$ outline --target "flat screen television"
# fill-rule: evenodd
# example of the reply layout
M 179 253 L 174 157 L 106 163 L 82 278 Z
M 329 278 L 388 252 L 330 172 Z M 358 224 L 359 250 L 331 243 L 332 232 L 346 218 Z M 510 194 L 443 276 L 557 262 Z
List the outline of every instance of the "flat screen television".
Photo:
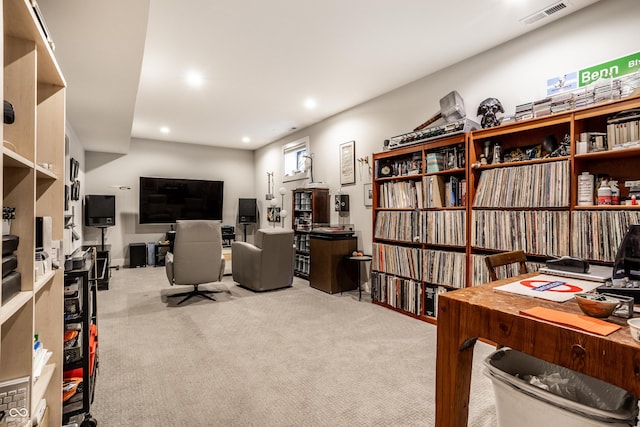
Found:
M 139 224 L 160 224 L 173 223 L 179 220 L 197 219 L 216 220 L 222 220 L 224 182 L 207 180 L 148 177 L 140 177 L 139 196 Z

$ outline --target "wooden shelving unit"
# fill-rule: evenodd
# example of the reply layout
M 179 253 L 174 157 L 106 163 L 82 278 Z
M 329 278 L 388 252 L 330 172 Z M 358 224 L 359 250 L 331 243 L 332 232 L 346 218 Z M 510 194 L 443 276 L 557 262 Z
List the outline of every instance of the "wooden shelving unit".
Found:
M 582 132 L 607 132 L 607 119 L 622 111 L 640 108 L 640 95 L 563 113 L 474 131 L 468 134 L 449 137 L 374 154 L 373 217 L 373 302 L 426 321 L 435 322 L 437 293 L 489 281 L 483 257 L 488 254 L 522 248 L 528 254 L 531 270 L 536 270 L 550 255 L 571 255 L 585 258 L 593 263 L 610 264 L 629 223 L 640 223 L 640 206 L 577 206 L 578 176 L 583 172 L 609 176 L 618 180 L 622 200 L 630 194 L 622 184 L 625 180 L 640 180 L 640 147 L 635 147 L 576 155 L 576 143 Z M 539 156 L 512 162 L 493 162 L 490 152 L 488 165 L 479 163 L 486 148 L 498 144 L 503 154 L 518 149 L 525 151 L 532 147 L 540 153 L 543 140 L 550 137 L 560 143 L 567 136 L 570 142 L 570 155 L 554 157 Z M 464 206 L 435 207 L 427 204 L 429 180 L 437 176 L 445 180 L 452 176 L 465 183 L 459 188 L 466 193 Z M 428 171 L 429 154 L 461 143 L 464 147 L 466 163 L 446 170 Z M 400 206 L 390 193 L 390 186 L 398 189 L 416 204 Z M 464 278 L 460 283 L 450 273 L 462 271 Z M 421 163 L 418 170 L 410 164 L 412 159 Z
M 48 216 L 52 217 L 52 240 L 63 240 L 63 202 L 65 99 L 65 82 L 30 2 L 26 0 L 6 0 L 2 2 L 3 22 L 3 45 L 2 98 L 13 105 L 16 118 L 14 124 L 4 124 L 2 130 L 3 143 L 2 152 L 2 205 L 16 207 L 16 219 L 11 222 L 11 233 L 19 237 L 17 270 L 21 275 L 21 292 L 0 307 L 1 342 L 0 353 L 0 382 L 22 377 L 30 377 L 30 418 L 42 398 L 47 399 L 47 418 L 54 426 L 61 422 L 63 335 L 63 271 L 57 270 L 49 271 L 36 280 L 35 269 L 35 216 Z M 40 376 L 34 382 L 33 351 L 35 333 L 39 340 L 52 354 Z
M 294 231 L 294 243 L 296 247 L 294 270 L 296 276 L 308 279 L 311 260 L 310 230 L 318 226 L 325 226 L 329 225 L 330 212 L 329 209 L 329 190 L 320 188 L 312 189 L 301 188 L 293 190 L 292 219 L 292 228 Z

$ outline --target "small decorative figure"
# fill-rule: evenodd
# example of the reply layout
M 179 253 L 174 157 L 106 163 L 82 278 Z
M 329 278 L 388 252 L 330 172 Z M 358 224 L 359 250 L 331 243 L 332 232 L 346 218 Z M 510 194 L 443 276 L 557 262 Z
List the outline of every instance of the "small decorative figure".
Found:
M 493 159 L 491 163 L 494 164 L 498 164 L 502 162 L 502 151 L 501 146 L 499 142 L 495 142 L 494 144 L 493 151 Z
M 559 147 L 545 157 L 556 157 L 569 156 L 571 151 L 570 146 L 570 135 L 566 133 L 561 142 Z
M 503 107 L 498 99 L 494 98 L 488 98 L 481 102 L 478 108 L 477 114 L 478 116 L 482 115 L 481 124 L 482 128 L 494 127 L 500 125 L 501 119 L 496 116 L 498 112 L 504 113 Z

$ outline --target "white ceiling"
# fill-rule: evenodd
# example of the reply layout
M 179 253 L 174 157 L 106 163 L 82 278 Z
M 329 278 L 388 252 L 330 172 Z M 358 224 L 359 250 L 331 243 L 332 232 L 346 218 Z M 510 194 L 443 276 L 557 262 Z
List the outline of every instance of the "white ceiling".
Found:
M 528 26 L 521 19 L 559 3 L 552 0 L 253 0 L 109 0 L 37 0 L 56 45 L 55 53 L 67 81 L 67 118 L 87 151 L 126 153 L 132 137 L 253 150 L 307 126 L 502 43 L 598 1 L 594 0 L 562 0 L 568 7 Z M 200 72 L 204 79 L 200 89 L 187 86 L 185 76 L 191 71 Z M 316 98 L 317 108 L 309 110 L 302 105 L 308 97 Z M 168 126 L 171 133 L 163 134 L 159 128 Z M 242 137 L 249 137 L 252 142 L 242 143 Z

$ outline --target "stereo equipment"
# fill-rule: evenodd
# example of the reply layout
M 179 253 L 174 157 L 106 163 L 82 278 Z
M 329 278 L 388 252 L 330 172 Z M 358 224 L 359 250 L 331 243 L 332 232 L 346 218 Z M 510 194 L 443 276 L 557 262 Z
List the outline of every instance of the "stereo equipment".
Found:
M 339 194 L 335 195 L 335 211 L 342 212 L 348 212 L 349 210 L 349 195 L 347 194 Z
M 476 130 L 481 128 L 480 124 L 466 118 L 466 113 L 462 97 L 455 90 L 440 99 L 440 111 L 417 127 L 411 132 L 396 136 L 389 139 L 389 148 L 392 149 L 414 144 L 421 143 L 441 138 Z
M 389 139 L 389 148 L 393 149 L 438 139 L 458 134 L 470 132 L 481 128 L 480 124 L 466 118 L 463 118 L 446 124 L 438 125 L 407 133 L 395 136 Z
M 239 223 L 244 224 L 256 223 L 257 217 L 257 207 L 255 198 L 239 198 L 239 209 L 238 211 Z
M 114 226 L 116 223 L 115 195 L 85 195 L 85 226 L 102 227 Z

